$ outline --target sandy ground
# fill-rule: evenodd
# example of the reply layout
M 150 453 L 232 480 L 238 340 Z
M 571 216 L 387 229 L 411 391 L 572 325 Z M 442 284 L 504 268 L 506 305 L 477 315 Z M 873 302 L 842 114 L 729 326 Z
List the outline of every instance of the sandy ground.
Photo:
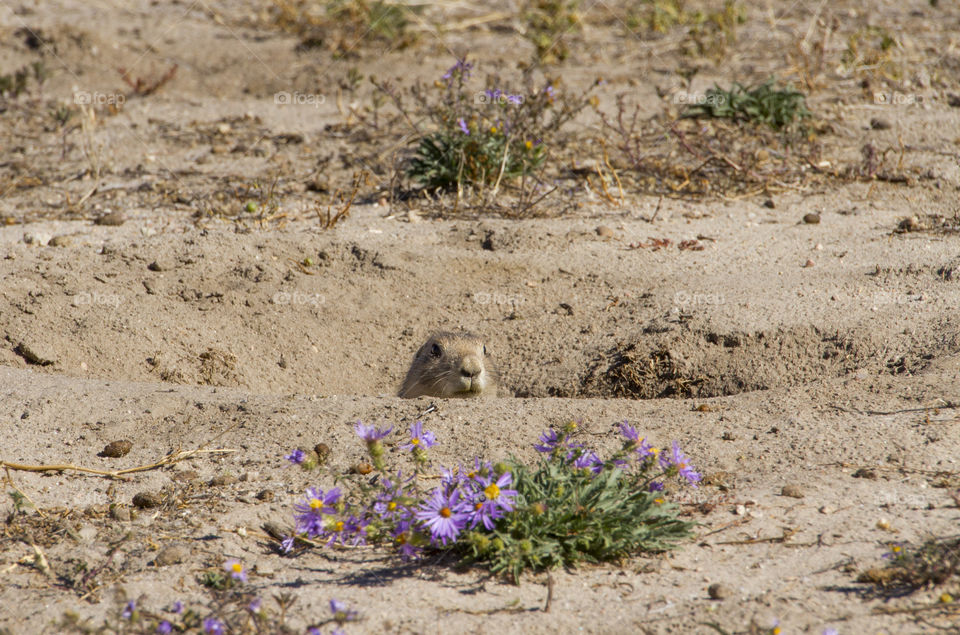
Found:
M 956 147 L 960 12 L 954 7 L 879 2 L 865 15 L 853 4 L 752 7 L 728 64 L 701 63 L 693 86 L 787 74 L 790 58 L 766 53 L 824 22 L 838 25 L 810 104 L 830 123 L 823 154 L 836 163 L 858 161 L 864 144 L 874 144 L 904 180 L 834 179 L 747 196 L 658 197 L 628 190 L 623 201 L 603 200 L 568 173 L 568 194 L 547 202 L 560 212 L 526 219 L 442 215 L 422 198 L 399 202 L 385 195 L 389 175 L 376 170 L 344 221 L 325 231 L 314 216 L 376 152 L 338 131 L 337 84 L 350 70 L 435 79 L 466 46 L 480 63 L 511 68 L 502 51 L 518 40 L 510 20 L 423 34 L 409 50 L 382 50 L 369 38 L 347 59 L 326 48 L 297 49 L 298 37 L 264 26 L 266 8 L 256 4 L 62 2 L 0 6 L 0 70 L 7 72 L 42 58 L 52 73 L 43 85 L 4 103 L 0 178 L 0 460 L 25 464 L 72 464 L 107 470 L 150 464 L 174 449 L 227 449 L 115 481 L 73 472 L 10 472 L 13 485 L 36 505 L 0 532 L 0 633 L 60 632 L 65 611 L 99 625 L 132 599 L 157 612 L 179 599 L 201 608 L 211 602 L 197 575 L 231 556 L 245 561 L 252 591 L 265 598 L 287 591 L 298 598 L 287 619 L 295 630 L 315 622 L 333 596 L 360 609 L 352 632 L 711 633 L 709 621 L 732 633 L 780 621 L 784 633 L 883 633 L 960 632 L 955 611 L 890 612 L 936 601 L 943 588 L 890 599 L 855 581 L 859 571 L 878 564 L 889 543 L 957 533 L 960 460 L 960 178 Z M 351 428 L 356 420 L 407 427 L 421 416 L 441 441 L 434 456 L 442 465 L 512 454 L 530 460 L 540 431 L 575 418 L 587 443 L 607 451 L 619 446 L 615 426 L 627 419 L 660 444 L 677 439 L 710 483 L 679 495 L 699 537 L 676 552 L 557 573 L 549 613 L 544 575 L 530 575 L 518 587 L 443 563 L 407 567 L 375 550 L 314 551 L 286 560 L 259 531 L 264 522 L 287 522 L 305 486 L 332 484 L 288 467 L 282 455 L 297 446 L 329 445 L 331 473 L 344 472 L 363 458 Z M 431 330 L 468 329 L 484 336 L 503 378 L 500 399 L 432 403 L 394 397 L 412 355 Z M 572 86 L 601 72 L 609 83 L 601 104 L 628 89 L 651 114 L 665 107 L 657 92 L 684 63 L 670 36 L 615 47 L 616 21 L 597 18 L 580 34 L 562 73 Z M 847 34 L 878 25 L 901 34 L 898 53 L 911 70 L 896 80 L 836 74 Z M 117 114 L 101 107 L 93 130 L 55 126 L 50 111 L 79 90 L 108 97 L 127 89 L 115 67 L 157 78 L 175 62 L 176 76 L 153 95 L 129 97 Z M 242 211 L 247 200 L 260 200 L 273 178 L 281 221 L 260 222 Z M 456 22 L 504 7 L 430 6 L 424 18 Z M 80 563 L 103 567 L 90 594 L 63 584 Z M 277 90 L 329 96 L 321 103 L 299 107 L 274 104 Z M 135 493 L 163 491 L 169 504 L 128 514 Z M 133 450 L 120 460 L 99 455 L 107 442 L 131 440 Z M 156 555 L 171 544 L 184 549 L 183 563 L 158 566 Z M 36 544 L 43 549 L 52 574 L 28 565 Z M 581 121 L 570 134 L 592 140 L 596 122 Z M 725 600 L 710 599 L 706 587 L 720 581 L 730 589 Z M 94 224 L 94 217 L 122 212 L 121 225 Z M 92 162 L 99 148 L 101 182 L 93 195 Z M 782 495 L 784 485 L 797 485 L 801 498 Z M 697 240 L 703 250 L 678 249 L 684 240 Z M 14 508 L 7 496 L 0 505 L 4 519 Z

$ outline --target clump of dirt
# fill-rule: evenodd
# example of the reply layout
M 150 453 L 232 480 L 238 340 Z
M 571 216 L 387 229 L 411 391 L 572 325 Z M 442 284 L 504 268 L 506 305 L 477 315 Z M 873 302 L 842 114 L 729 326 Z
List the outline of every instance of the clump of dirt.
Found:
M 704 398 L 737 394 L 751 391 L 800 385 L 826 377 L 839 377 L 861 369 L 874 373 L 915 373 L 924 369 L 935 356 L 934 351 L 905 342 L 892 342 L 875 331 L 856 329 L 845 332 L 825 330 L 809 325 L 761 331 L 751 333 L 735 331 L 723 333 L 686 322 L 681 329 L 660 333 L 647 333 L 629 338 L 616 346 L 589 370 L 584 386 L 585 396 L 651 399 L 670 397 L 683 398 Z M 960 342 L 960 332 L 955 326 L 945 334 L 949 350 L 956 350 Z

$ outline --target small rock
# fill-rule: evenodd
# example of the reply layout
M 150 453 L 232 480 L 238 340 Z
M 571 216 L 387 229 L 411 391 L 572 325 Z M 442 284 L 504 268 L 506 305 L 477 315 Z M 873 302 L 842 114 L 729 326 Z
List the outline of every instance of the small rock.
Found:
M 243 472 L 239 478 L 240 482 L 248 482 L 255 481 L 259 479 L 259 473 L 254 471 Z
M 160 272 L 165 270 L 165 267 L 158 262 L 154 261 L 147 265 L 148 270 L 156 272 Z
M 898 226 L 900 230 L 909 232 L 916 231 L 920 229 L 920 221 L 918 216 L 914 215 L 901 221 Z
M 869 468 L 861 468 L 857 470 L 852 474 L 852 478 L 864 478 L 870 480 L 876 480 L 878 477 L 876 470 Z
M 731 597 L 734 591 L 728 586 L 722 583 L 714 583 L 708 586 L 708 594 L 711 599 L 718 600 L 722 600 Z
M 57 247 L 66 247 L 70 246 L 73 242 L 72 237 L 67 235 L 54 236 L 48 243 L 48 246 Z
M 598 236 L 605 239 L 610 239 L 616 236 L 614 230 L 607 226 L 601 225 L 596 228 L 595 231 Z
M 266 490 L 262 490 L 256 494 L 256 498 L 264 502 L 269 502 L 273 500 L 275 495 L 273 491 L 264 489 Z
M 143 509 L 154 508 L 159 507 L 163 502 L 163 498 L 158 494 L 147 492 L 143 492 L 135 495 L 132 502 L 135 507 Z
M 110 510 L 110 514 L 113 519 L 122 522 L 127 522 L 131 521 L 132 516 L 130 508 L 120 505 L 113 505 Z
M 767 199 L 763 204 L 766 208 L 773 209 L 776 207 L 775 203 L 773 199 Z
M 118 440 L 107 444 L 101 452 L 99 456 L 114 458 L 119 458 L 124 456 L 129 453 L 133 446 L 132 442 L 128 440 Z
M 154 560 L 154 564 L 159 567 L 182 563 L 189 558 L 189 550 L 185 547 L 181 545 L 169 545 L 158 552 Z
M 819 213 L 808 213 L 803 216 L 803 222 L 806 224 L 819 224 L 821 219 Z
M 815 262 L 811 259 L 809 259 L 804 263 L 803 267 L 806 268 L 810 268 L 815 266 Z
M 238 482 L 238 478 L 232 475 L 228 474 L 222 474 L 224 475 L 219 475 L 213 478 L 208 482 L 211 487 L 220 487 L 230 485 Z
M 105 214 L 94 219 L 94 225 L 111 226 L 118 226 L 123 224 L 126 220 L 125 215 L 121 212 L 118 211 Z
M 869 123 L 871 128 L 875 130 L 886 130 L 891 128 L 892 126 L 887 120 L 878 118 L 872 118 Z
M 318 464 L 321 465 L 325 464 L 331 453 L 330 447 L 324 443 L 319 443 L 314 446 L 314 451 L 317 456 Z
M 789 484 L 782 487 L 781 494 L 783 496 L 795 498 L 804 498 L 805 494 L 802 489 L 797 485 L 793 484 Z
M 948 106 L 956 108 L 960 108 L 960 95 L 956 94 L 949 94 L 947 100 Z
M 494 240 L 494 231 L 491 230 L 486 233 L 481 243 L 481 246 L 484 250 L 493 251 L 496 249 L 496 244 Z
M 746 506 L 742 504 L 737 504 L 734 511 L 735 515 L 742 516 L 746 515 Z
M 325 178 L 318 177 L 306 183 L 306 189 L 312 192 L 325 193 L 329 191 L 329 183 Z
M 574 308 L 569 304 L 564 302 L 559 304 L 560 308 L 565 311 L 566 315 L 571 316 L 574 314 Z
M 87 526 L 80 529 L 77 533 L 80 538 L 85 542 L 92 542 L 96 539 L 98 532 L 97 528 L 92 526 Z
M 831 514 L 836 512 L 836 508 L 832 506 L 828 505 L 824 505 L 819 508 L 819 513 L 827 515 Z

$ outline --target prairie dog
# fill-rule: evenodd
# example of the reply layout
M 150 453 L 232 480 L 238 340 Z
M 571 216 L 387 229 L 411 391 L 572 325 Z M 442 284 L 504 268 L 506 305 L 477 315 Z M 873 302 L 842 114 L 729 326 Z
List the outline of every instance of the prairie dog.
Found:
M 401 398 L 412 398 L 420 396 L 429 396 L 445 398 L 460 397 L 497 396 L 497 375 L 482 339 L 470 333 L 439 332 L 430 336 L 416 354 L 398 394 Z

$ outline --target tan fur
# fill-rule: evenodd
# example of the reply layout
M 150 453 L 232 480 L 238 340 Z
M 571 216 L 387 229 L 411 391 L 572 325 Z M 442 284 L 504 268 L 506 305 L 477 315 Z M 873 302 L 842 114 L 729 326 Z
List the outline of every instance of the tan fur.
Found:
M 497 374 L 481 338 L 469 333 L 458 333 L 440 332 L 432 335 L 417 352 L 398 394 L 404 398 L 427 396 L 447 398 L 458 397 L 497 396 Z

